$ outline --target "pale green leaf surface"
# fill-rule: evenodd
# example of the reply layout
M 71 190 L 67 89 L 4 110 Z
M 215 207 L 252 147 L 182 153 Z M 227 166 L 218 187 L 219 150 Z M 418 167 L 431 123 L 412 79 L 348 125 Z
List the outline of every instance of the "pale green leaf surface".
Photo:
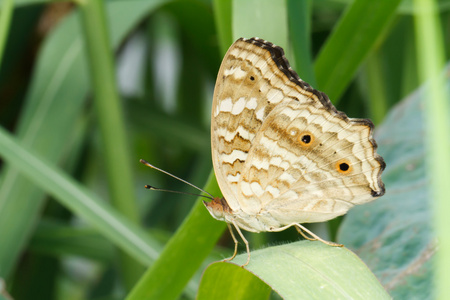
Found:
M 232 300 L 247 299 L 268 299 L 271 291 L 269 286 L 256 276 L 237 265 L 232 263 L 215 262 L 206 269 L 203 275 L 203 279 L 201 283 L 197 297 L 198 300 L 207 299 L 228 299 Z
M 436 244 L 432 230 L 432 213 L 430 209 L 431 202 L 425 161 L 427 154 L 425 144 L 423 110 L 423 102 L 428 100 L 426 90 L 422 87 L 396 106 L 387 116 L 383 124 L 379 126 L 376 132 L 376 140 L 379 146 L 378 152 L 385 159 L 387 166 L 383 176 L 387 191 L 385 196 L 371 203 L 353 208 L 347 215 L 340 229 L 339 241 L 355 251 L 367 264 L 393 297 L 399 299 L 434 299 L 432 281 L 432 273 L 433 259 L 436 249 Z M 449 68 L 447 66 L 447 90 L 450 96 Z
M 251 252 L 251 259 L 249 265 L 244 268 L 238 268 L 232 267 L 233 272 L 251 272 L 263 281 L 285 299 L 386 299 L 390 298 L 376 278 L 362 261 L 352 252 L 345 248 L 327 246 L 320 242 L 301 241 L 289 244 L 271 247 Z M 230 272 L 230 267 L 228 261 L 211 265 L 206 271 L 201 283 L 199 295 L 206 295 L 213 292 L 218 300 L 227 295 L 241 292 L 235 290 L 237 285 L 233 278 L 239 275 L 222 276 Z M 240 265 L 246 262 L 247 254 L 243 253 L 234 259 L 232 263 Z M 224 287 L 221 291 L 213 291 L 214 284 Z M 243 286 L 248 286 L 246 281 Z

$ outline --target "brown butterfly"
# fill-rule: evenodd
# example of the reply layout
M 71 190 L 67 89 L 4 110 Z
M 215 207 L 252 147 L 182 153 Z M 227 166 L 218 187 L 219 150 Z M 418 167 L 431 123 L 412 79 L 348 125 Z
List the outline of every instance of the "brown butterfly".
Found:
M 259 38 L 240 38 L 230 47 L 223 60 L 217 77 L 212 108 L 211 133 L 212 157 L 215 174 L 223 196 L 204 203 L 213 217 L 227 223 L 235 244 L 235 251 L 230 260 L 236 256 L 238 243 L 233 233 L 231 223 L 246 244 L 248 258 L 244 266 L 250 262 L 250 252 L 248 243 L 240 229 L 253 232 L 281 231 L 293 225 L 306 239 L 319 240 L 334 247 L 343 245 L 325 241 L 300 224 L 326 221 L 344 214 L 353 206 L 371 201 L 385 194 L 385 188 L 380 176 L 385 167 L 384 159 L 376 153 L 376 144 L 372 136 L 373 124 L 370 120 L 349 118 L 342 112 L 337 111 L 326 94 L 314 89 L 300 78 L 290 67 L 282 48 Z

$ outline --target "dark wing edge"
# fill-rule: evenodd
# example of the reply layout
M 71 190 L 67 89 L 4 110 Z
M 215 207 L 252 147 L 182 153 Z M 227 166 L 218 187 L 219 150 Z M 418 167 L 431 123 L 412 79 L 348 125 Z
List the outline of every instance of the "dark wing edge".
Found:
M 378 176 L 378 186 L 380 187 L 380 191 L 376 191 L 372 190 L 372 197 L 379 197 L 385 195 L 385 186 L 381 179 L 381 175 L 386 166 L 384 159 L 376 152 L 377 144 L 373 137 L 374 124 L 370 119 L 350 118 L 343 112 L 337 110 L 325 93 L 317 90 L 310 86 L 307 82 L 303 81 L 291 67 L 284 53 L 284 51 L 281 47 L 277 46 L 272 43 L 257 37 L 251 38 L 239 38 L 238 40 L 253 44 L 270 52 L 273 60 L 279 68 L 289 79 L 291 81 L 301 87 L 302 89 L 315 95 L 322 105 L 330 111 L 334 112 L 335 115 L 347 122 L 369 127 L 369 141 L 372 145 L 374 150 L 374 158 L 380 165 Z

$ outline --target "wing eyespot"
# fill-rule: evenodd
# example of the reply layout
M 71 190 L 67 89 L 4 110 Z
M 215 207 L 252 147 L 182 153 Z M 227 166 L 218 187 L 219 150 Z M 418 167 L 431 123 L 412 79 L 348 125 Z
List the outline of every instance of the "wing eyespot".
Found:
M 247 75 L 243 78 L 246 85 L 249 86 L 254 86 L 257 82 L 259 79 L 259 77 L 257 73 L 249 71 Z
M 313 145 L 315 138 L 313 134 L 309 132 L 305 131 L 299 134 L 297 140 L 300 144 L 301 146 L 305 147 L 309 147 L 312 145 Z
M 335 163 L 335 168 L 338 172 L 339 173 L 344 175 L 348 174 L 352 171 L 352 167 L 350 161 L 346 159 L 342 159 Z

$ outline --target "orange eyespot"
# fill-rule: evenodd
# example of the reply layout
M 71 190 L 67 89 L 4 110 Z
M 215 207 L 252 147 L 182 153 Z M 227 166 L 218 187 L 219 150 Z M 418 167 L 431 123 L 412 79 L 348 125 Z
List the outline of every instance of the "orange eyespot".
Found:
M 352 171 L 352 167 L 350 161 L 346 159 L 341 159 L 336 163 L 335 167 L 338 172 L 342 174 L 347 174 L 351 172 Z
M 313 143 L 315 139 L 313 134 L 309 133 L 311 132 L 304 131 L 299 134 L 297 139 L 301 146 L 306 147 L 310 147 Z

